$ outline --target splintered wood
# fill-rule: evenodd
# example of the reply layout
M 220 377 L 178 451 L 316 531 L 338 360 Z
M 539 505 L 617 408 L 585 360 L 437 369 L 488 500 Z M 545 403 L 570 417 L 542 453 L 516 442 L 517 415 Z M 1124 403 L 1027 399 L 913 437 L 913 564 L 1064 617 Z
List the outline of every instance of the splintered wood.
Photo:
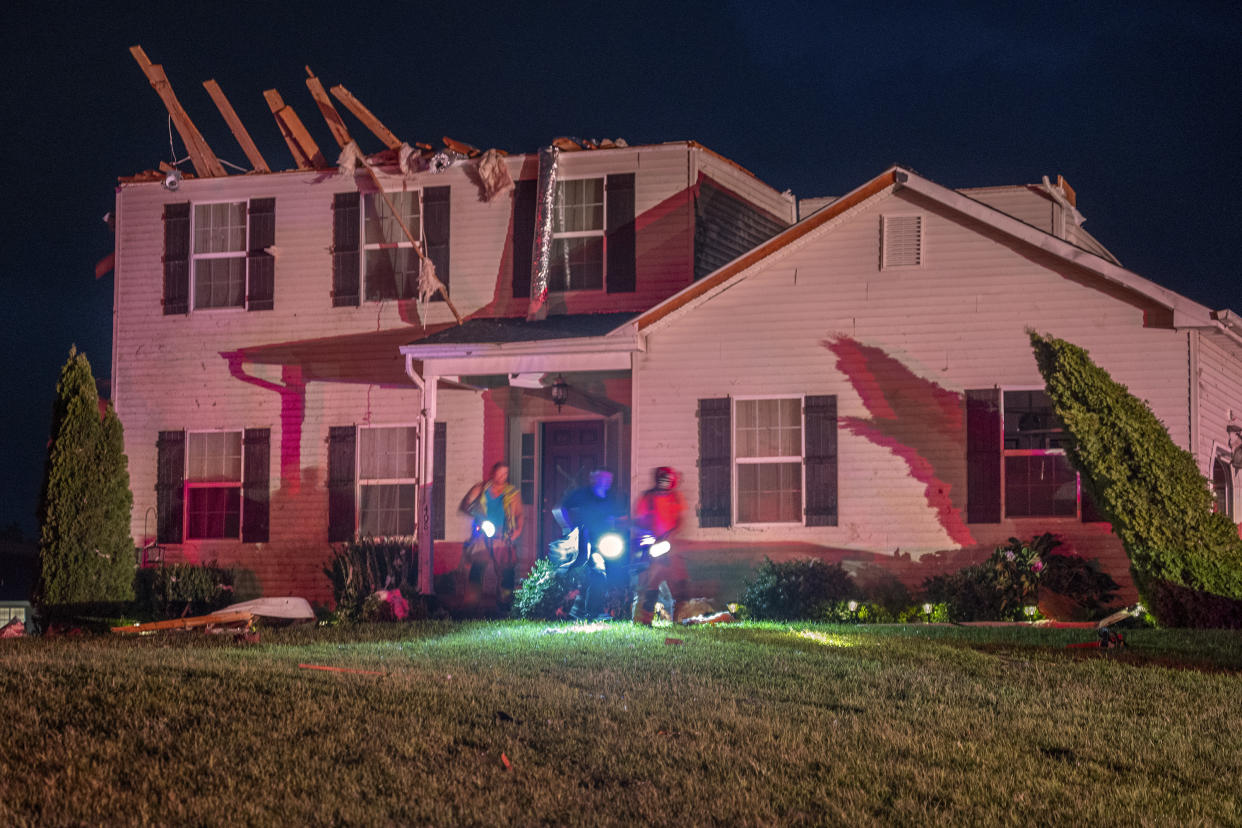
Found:
M 221 177 L 227 175 L 222 165 L 188 116 L 175 95 L 161 65 L 152 64 L 141 46 L 135 45 L 129 49 L 132 55 L 165 105 L 180 136 L 187 149 L 196 172 L 201 177 Z

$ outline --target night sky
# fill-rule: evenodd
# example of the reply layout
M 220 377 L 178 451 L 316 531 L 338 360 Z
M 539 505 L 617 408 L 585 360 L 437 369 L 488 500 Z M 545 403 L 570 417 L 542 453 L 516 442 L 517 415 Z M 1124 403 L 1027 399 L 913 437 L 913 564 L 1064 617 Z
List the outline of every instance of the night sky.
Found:
M 1235 3 L 1042 3 L 1020 11 L 993 4 L 883 8 L 874 3 L 679 3 L 476 4 L 161 3 L 136 12 L 22 0 L 5 15 L 2 154 L 11 172 L 2 251 L 9 299 L 2 307 L 4 428 L 0 432 L 0 527 L 14 522 L 32 536 L 55 382 L 72 343 L 87 353 L 98 377 L 110 376 L 112 275 L 94 280 L 94 264 L 113 249 L 103 216 L 113 208 L 115 179 L 187 155 L 178 136 L 170 151 L 167 112 L 127 49 L 140 43 L 154 63 L 163 64 L 177 95 L 219 158 L 249 165 L 200 83 L 216 78 L 274 170 L 294 166 L 261 93 L 273 87 L 295 108 L 327 155 L 335 146 L 303 83 L 308 63 L 326 86 L 344 84 L 403 140 L 433 143 L 445 135 L 485 148 L 532 152 L 558 135 L 626 139 L 630 144 L 693 139 L 733 159 L 773 186 L 803 196 L 842 195 L 897 161 L 948 187 L 1024 184 L 1063 174 L 1076 190 L 1087 228 L 1131 270 L 1211 307 L 1242 311 L 1239 254 L 1242 249 L 1242 7 Z M 381 143 L 345 115 L 364 152 L 379 151 Z

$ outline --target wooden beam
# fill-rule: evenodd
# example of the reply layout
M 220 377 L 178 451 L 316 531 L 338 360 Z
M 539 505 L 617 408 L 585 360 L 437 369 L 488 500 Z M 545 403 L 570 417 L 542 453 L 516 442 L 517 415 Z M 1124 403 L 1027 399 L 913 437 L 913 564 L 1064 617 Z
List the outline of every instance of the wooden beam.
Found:
M 329 97 L 322 84 L 307 65 L 306 68 L 308 76 L 306 84 L 334 138 L 342 149 L 351 142 L 351 138 L 349 132 L 339 114 L 335 109 Z
M 264 95 L 297 164 L 300 169 L 323 169 L 328 166 L 325 158 L 316 143 L 291 107 L 284 104 L 283 100 L 275 89 L 264 90 Z
M 124 626 L 112 627 L 111 632 L 121 634 L 139 634 L 164 630 L 181 630 L 216 625 L 249 624 L 253 619 L 253 615 L 248 611 L 221 611 L 213 614 Z
M 222 177 L 228 175 L 223 167 L 181 105 L 171 87 L 161 65 L 153 65 L 140 45 L 136 45 L 130 48 L 132 55 L 165 105 L 189 153 L 197 175 L 201 177 Z
M 365 126 L 384 143 L 388 149 L 399 149 L 402 142 L 341 84 L 331 88 L 331 93 Z
M 202 83 L 216 105 L 255 171 L 269 174 L 271 170 L 218 84 L 213 78 Z
M 457 141 L 447 136 L 442 136 L 442 142 L 447 148 L 469 158 L 474 158 L 482 153 L 478 148 L 463 142 Z

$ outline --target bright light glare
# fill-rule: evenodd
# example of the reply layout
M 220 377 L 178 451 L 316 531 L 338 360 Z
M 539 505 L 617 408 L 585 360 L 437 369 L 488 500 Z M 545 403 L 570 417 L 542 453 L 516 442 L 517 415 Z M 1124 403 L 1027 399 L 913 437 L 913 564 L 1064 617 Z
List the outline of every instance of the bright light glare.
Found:
M 839 635 L 827 634 L 822 632 L 809 630 L 795 631 L 798 637 L 811 640 L 826 646 L 839 647 L 850 647 L 857 646 L 857 642 L 844 636 Z
M 484 534 L 489 538 L 494 537 L 496 529 L 495 525 L 489 520 L 483 520 L 480 525 L 480 527 Z
M 852 600 L 848 602 L 848 608 L 850 612 L 855 612 L 858 608 L 858 602 Z
M 660 541 L 653 544 L 650 549 L 650 555 L 653 557 L 659 557 L 669 552 L 671 548 L 670 542 L 666 541 Z
M 614 559 L 620 556 L 624 549 L 624 544 L 622 539 L 619 535 L 610 533 L 601 536 L 598 542 L 597 547 L 600 554 L 607 558 Z

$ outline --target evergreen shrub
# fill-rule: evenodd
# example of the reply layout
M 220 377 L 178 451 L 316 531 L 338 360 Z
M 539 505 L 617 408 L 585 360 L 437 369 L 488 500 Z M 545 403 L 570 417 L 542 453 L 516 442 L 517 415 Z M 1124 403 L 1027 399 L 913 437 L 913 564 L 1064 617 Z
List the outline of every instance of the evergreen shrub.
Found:
M 85 355 L 72 348 L 60 375 L 52 413 L 51 436 L 39 504 L 40 540 L 40 574 L 36 592 L 38 602 L 53 615 L 130 602 L 134 596 L 135 547 L 129 530 L 132 501 L 121 423 L 110 403 L 102 413 L 91 366 Z
M 159 618 L 167 618 L 208 614 L 237 601 L 234 590 L 235 571 L 215 565 L 170 564 L 164 566 L 139 569 L 135 578 L 136 603 L 141 612 Z
M 570 590 L 569 579 L 558 573 L 558 567 L 546 558 L 540 558 L 514 591 L 511 609 L 512 617 L 531 620 L 552 620 L 558 618 L 558 610 L 563 610 Z
M 1161 624 L 1201 623 L 1209 619 L 1192 605 L 1210 595 L 1235 601 L 1242 600 L 1242 540 L 1229 517 L 1213 512 L 1211 492 L 1192 455 L 1176 445 L 1152 410 L 1093 362 L 1085 350 L 1063 340 L 1029 331 L 1035 357 L 1056 411 L 1071 439 L 1066 449 L 1069 460 L 1082 476 L 1083 485 L 1125 546 L 1137 588 Z
M 777 563 L 766 557 L 756 570 L 752 579 L 747 581 L 741 602 L 748 617 L 755 620 L 825 620 L 831 618 L 836 604 L 858 597 L 857 586 L 840 564 L 827 564 L 817 559 L 802 559 Z

